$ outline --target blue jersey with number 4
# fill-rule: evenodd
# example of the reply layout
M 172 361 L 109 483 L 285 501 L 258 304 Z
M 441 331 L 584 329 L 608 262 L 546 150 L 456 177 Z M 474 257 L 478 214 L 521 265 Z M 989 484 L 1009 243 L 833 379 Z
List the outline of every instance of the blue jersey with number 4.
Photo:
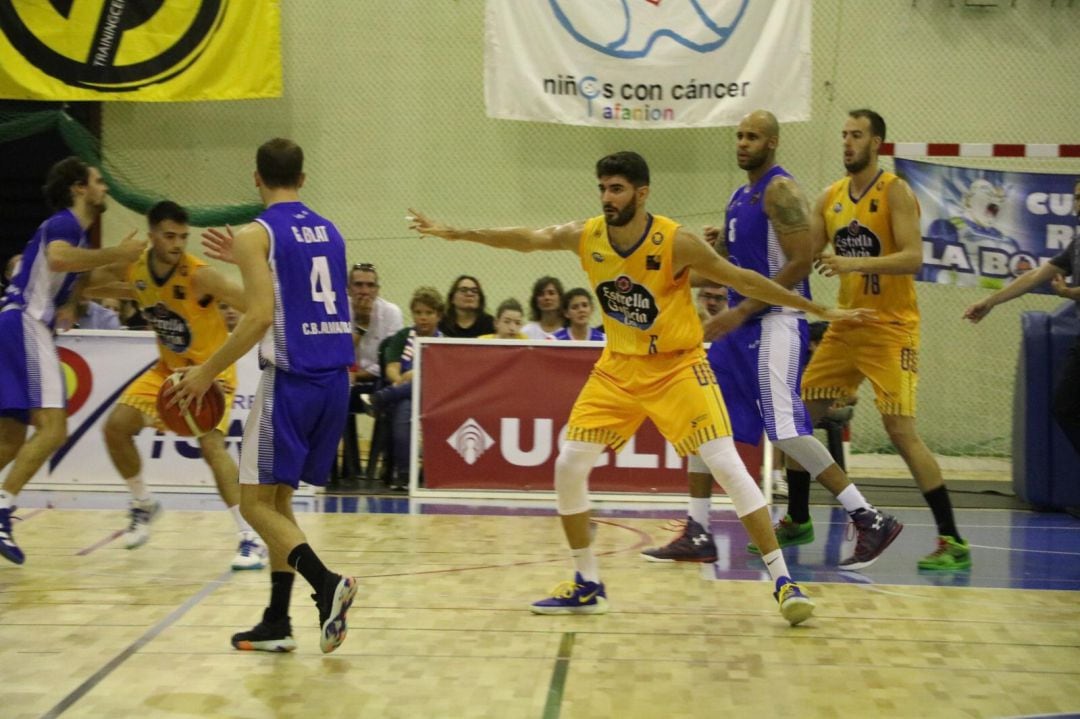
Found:
M 255 219 L 268 231 L 270 241 L 269 262 L 273 280 L 275 298 L 274 321 L 260 345 L 260 364 L 272 364 L 280 370 L 301 375 L 313 375 L 347 368 L 355 362 L 349 299 L 347 293 L 348 274 L 344 240 L 335 226 L 300 202 L 285 202 L 273 204 Z

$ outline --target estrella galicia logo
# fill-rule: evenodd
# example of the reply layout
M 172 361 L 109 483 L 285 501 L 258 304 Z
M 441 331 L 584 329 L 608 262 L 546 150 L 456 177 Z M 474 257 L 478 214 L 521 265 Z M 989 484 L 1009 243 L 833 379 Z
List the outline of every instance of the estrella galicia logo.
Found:
M 597 297 L 602 310 L 609 316 L 621 323 L 640 330 L 647 330 L 654 324 L 659 312 L 655 299 L 649 289 L 636 283 L 627 275 L 620 275 L 613 280 L 600 283 L 597 287 Z
M 184 353 L 191 345 L 191 332 L 186 320 L 159 301 L 154 307 L 144 310 L 143 314 L 160 341 L 166 348 L 175 353 Z
M 71 86 L 109 92 L 130 91 L 168 80 L 182 73 L 200 57 L 224 17 L 229 0 L 195 0 L 179 3 L 155 0 L 50 0 L 28 4 L 19 0 L 0 0 L 0 29 L 15 49 L 39 70 Z
M 647 57 L 661 39 L 672 41 L 696 53 L 707 54 L 723 46 L 734 34 L 749 5 L 749 0 L 730 1 L 698 0 L 689 3 L 672 0 L 621 0 L 622 13 L 613 15 L 611 3 L 579 2 L 575 0 L 548 0 L 556 19 L 568 34 L 578 42 L 596 51 L 614 58 L 631 59 Z
M 856 220 L 852 220 L 846 227 L 837 230 L 834 237 L 834 245 L 837 255 L 849 257 L 876 257 L 881 255 L 881 241 L 872 230 L 862 225 Z

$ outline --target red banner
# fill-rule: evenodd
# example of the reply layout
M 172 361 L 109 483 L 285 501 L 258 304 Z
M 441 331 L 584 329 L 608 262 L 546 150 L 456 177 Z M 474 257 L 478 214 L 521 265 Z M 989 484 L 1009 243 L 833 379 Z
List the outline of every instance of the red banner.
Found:
M 522 343 L 490 344 L 444 344 L 437 341 L 421 343 L 420 423 L 423 440 L 424 485 L 430 489 L 553 490 L 554 462 L 570 410 L 602 348 L 552 343 L 540 346 Z M 686 494 L 686 465 L 648 419 L 617 456 L 608 450 L 590 476 L 590 489 L 600 492 L 668 493 Z M 738 444 L 738 448 L 753 477 L 760 474 L 761 448 Z

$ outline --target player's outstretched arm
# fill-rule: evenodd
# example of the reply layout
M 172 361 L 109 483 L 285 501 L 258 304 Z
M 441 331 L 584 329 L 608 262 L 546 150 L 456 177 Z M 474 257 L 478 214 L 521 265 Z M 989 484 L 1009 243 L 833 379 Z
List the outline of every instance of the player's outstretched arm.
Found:
M 85 286 L 82 292 L 82 296 L 98 299 L 110 298 L 115 299 L 136 299 L 135 289 L 127 280 L 127 274 L 130 263 L 115 263 L 106 266 L 95 268 L 87 273 Z
M 105 248 L 91 249 L 77 247 L 64 240 L 54 240 L 47 243 L 46 256 L 49 269 L 55 272 L 81 272 L 116 263 L 130 263 L 136 261 L 147 245 L 147 240 L 136 239 L 137 231 L 133 231 L 117 245 Z
M 966 308 L 962 316 L 973 323 L 977 323 L 990 313 L 993 307 L 1020 296 L 1039 286 L 1056 278 L 1062 278 L 1064 273 L 1061 269 L 1049 262 L 1039 267 L 1028 271 L 1018 277 L 1004 287 L 988 296 L 982 300 Z
M 407 219 L 410 223 L 409 228 L 423 235 L 433 236 L 449 240 L 460 240 L 474 242 L 497 248 L 514 250 L 523 252 L 557 250 L 577 251 L 579 239 L 583 230 L 584 222 L 578 221 L 536 229 L 517 227 L 478 229 L 465 229 L 455 228 L 431 219 L 416 210 L 409 209 Z
M 755 272 L 738 267 L 718 255 L 702 240 L 681 228 L 675 237 L 674 256 L 675 266 L 680 272 L 687 267 L 716 282 L 730 287 L 742 294 L 762 301 L 770 305 L 782 305 L 802 310 L 831 321 L 861 321 L 870 317 L 872 313 L 862 310 L 843 310 L 826 308 L 791 291 Z
M 231 264 L 235 264 L 232 250 L 234 238 L 234 231 L 230 224 L 226 226 L 224 231 L 214 228 L 207 228 L 201 233 L 203 247 L 207 256 L 216 260 Z
M 219 272 L 209 266 L 203 266 L 196 270 L 193 276 L 193 286 L 197 295 L 201 297 L 211 296 L 216 300 L 223 301 L 242 313 L 247 312 L 247 302 L 244 290 L 240 285 L 228 279 Z

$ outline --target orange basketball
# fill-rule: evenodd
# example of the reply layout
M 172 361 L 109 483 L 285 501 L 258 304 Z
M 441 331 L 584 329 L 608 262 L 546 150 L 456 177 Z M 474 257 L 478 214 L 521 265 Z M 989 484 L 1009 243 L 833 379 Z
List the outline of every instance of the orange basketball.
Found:
M 166 394 L 172 386 L 178 382 L 181 377 L 180 373 L 173 373 L 162 385 L 157 398 L 157 411 L 162 423 L 171 431 L 182 436 L 200 436 L 214 429 L 221 421 L 225 412 L 225 395 L 217 382 L 213 383 L 202 399 L 201 407 L 196 410 L 196 403 L 191 403 L 185 411 L 181 411 L 178 404 L 167 406 L 171 397 Z

